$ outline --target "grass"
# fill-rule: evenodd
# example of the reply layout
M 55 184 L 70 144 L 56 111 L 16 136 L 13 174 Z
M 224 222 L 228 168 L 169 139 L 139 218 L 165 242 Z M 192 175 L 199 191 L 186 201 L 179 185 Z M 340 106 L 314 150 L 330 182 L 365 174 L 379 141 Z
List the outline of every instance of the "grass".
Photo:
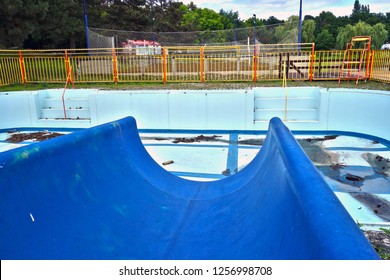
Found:
M 374 245 L 372 245 L 373 247 L 376 251 L 382 260 L 390 260 L 390 254 L 386 253 L 383 252 L 383 249 L 378 247 Z
M 382 228 L 379 229 L 382 230 L 384 232 L 390 237 L 390 229 Z
M 175 89 L 192 89 L 196 90 L 209 89 L 242 89 L 256 87 L 282 87 L 282 81 L 258 81 L 257 83 L 249 82 L 208 82 L 204 83 L 196 82 L 197 83 L 189 82 L 183 83 L 175 82 L 164 84 L 161 82 L 123 82 L 115 84 L 116 83 L 76 83 L 74 88 L 93 88 L 113 90 L 132 90 Z M 373 81 L 360 81 L 357 85 L 353 82 L 343 81 L 338 85 L 338 81 L 315 81 L 311 82 L 307 81 L 287 81 L 287 87 L 310 87 L 333 88 L 348 88 L 365 89 L 390 91 L 390 84 Z M 27 84 L 16 84 L 0 86 L 0 91 L 13 91 L 36 90 L 55 88 L 63 88 L 65 83 L 29 83 Z
M 384 252 L 383 248 L 377 247 L 378 246 L 373 246 L 374 248 L 377 252 L 381 258 L 381 259 L 386 260 L 390 260 L 390 253 L 388 253 Z M 382 228 L 378 228 L 382 231 L 389 237 L 390 237 L 390 229 Z

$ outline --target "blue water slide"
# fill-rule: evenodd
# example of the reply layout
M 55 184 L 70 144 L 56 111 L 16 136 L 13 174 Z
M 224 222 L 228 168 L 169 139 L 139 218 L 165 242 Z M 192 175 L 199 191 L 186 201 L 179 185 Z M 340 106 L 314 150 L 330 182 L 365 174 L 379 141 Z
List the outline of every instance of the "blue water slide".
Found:
M 277 117 L 271 120 L 265 142 L 261 150 L 251 163 L 238 173 L 218 181 L 200 182 L 179 178 L 160 167 L 148 154 L 139 137 L 135 119 L 129 117 L 41 142 L 0 153 L 0 259 L 69 259 L 76 260 L 139 259 L 200 259 L 204 260 L 243 259 L 380 259 L 376 252 L 305 154 L 286 126 Z

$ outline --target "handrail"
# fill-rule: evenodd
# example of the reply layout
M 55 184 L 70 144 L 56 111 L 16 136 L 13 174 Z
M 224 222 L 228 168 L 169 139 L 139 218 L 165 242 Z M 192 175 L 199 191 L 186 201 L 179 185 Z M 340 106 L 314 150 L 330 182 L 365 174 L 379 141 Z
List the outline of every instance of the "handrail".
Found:
M 369 75 L 370 67 L 369 62 L 371 51 L 371 36 L 354 36 L 351 40 L 346 46 L 344 53 L 344 57 L 342 63 L 339 73 L 339 78 L 338 83 L 340 84 L 342 78 L 344 78 L 344 72 L 347 71 L 346 75 L 348 80 L 355 78 L 351 74 L 353 70 L 356 78 L 356 84 L 358 84 L 359 79 L 364 79 L 366 80 L 371 77 Z M 364 42 L 367 41 L 369 42 L 365 43 L 363 48 L 354 48 L 354 42 Z M 367 60 L 365 66 L 364 77 L 361 73 L 364 58 Z M 357 59 L 355 54 L 360 54 Z M 345 71 L 344 66 L 347 65 L 347 69 Z M 352 64 L 357 65 L 352 68 Z M 346 57 L 348 53 L 348 59 Z
M 287 117 L 288 103 L 288 92 L 287 85 L 286 68 L 286 62 L 284 62 L 283 65 L 283 74 L 282 87 L 286 88 L 285 89 L 285 100 L 284 117 L 284 121 L 287 121 Z
M 72 66 L 69 66 L 69 69 L 67 75 L 66 81 L 62 95 L 62 100 L 64 116 L 64 119 L 67 119 L 66 113 L 65 100 L 64 98 L 67 86 L 69 81 L 71 81 L 74 88 L 74 83 L 71 78 L 72 68 Z

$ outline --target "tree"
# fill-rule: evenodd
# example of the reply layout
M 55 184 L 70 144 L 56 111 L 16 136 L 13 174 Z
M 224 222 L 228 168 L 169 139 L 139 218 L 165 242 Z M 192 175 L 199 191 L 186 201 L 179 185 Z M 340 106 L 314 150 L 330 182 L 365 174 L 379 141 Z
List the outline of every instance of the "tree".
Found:
M 297 31 L 298 16 L 292 16 L 286 22 L 271 16 L 267 19 L 256 18 L 256 34 L 253 29 L 245 30 L 240 28 L 254 26 L 254 18 L 250 17 L 245 20 L 240 20 L 238 12 L 232 10 L 226 11 L 222 9 L 218 12 L 209 9 L 199 8 L 192 2 L 186 5 L 179 1 L 173 0 L 87 0 L 87 6 L 88 22 L 90 27 L 109 29 L 133 31 L 155 32 L 198 31 L 208 31 L 202 33 L 203 38 L 217 42 L 222 42 L 238 40 L 256 35 L 257 39 L 263 43 L 297 43 Z M 64 48 L 85 47 L 85 30 L 83 12 L 83 0 L 70 0 L 66 1 L 54 0 L 1 0 L 0 5 L 0 48 Z M 315 17 L 309 15 L 305 16 L 302 27 L 302 42 L 315 42 L 323 49 L 335 48 L 330 44 L 338 37 L 337 44 L 338 48 L 344 49 L 347 42 L 357 33 L 372 34 L 373 46 L 376 48 L 390 39 L 390 13 L 371 13 L 369 5 L 362 4 L 357 0 L 353 4 L 352 15 L 339 17 L 328 11 L 324 11 Z M 213 32 L 217 30 L 232 30 L 229 32 Z M 172 33 L 166 36 L 177 36 Z M 368 24 L 369 28 L 360 22 Z
M 317 29 L 316 27 L 315 36 L 319 33 L 324 29 L 328 29 L 328 31 L 332 33 L 333 37 L 337 35 L 337 19 L 335 15 L 331 12 L 327 11 L 322 11 L 315 19 Z
M 387 41 L 390 42 L 390 12 L 387 12 L 386 15 L 386 22 L 385 20 L 386 24 L 387 28 L 386 28 L 388 32 L 388 36 Z
M 359 1 L 357 0 L 355 0 L 354 5 L 352 12 L 352 14 L 365 13 L 370 13 L 370 10 L 369 5 L 361 5 Z
M 273 16 L 271 16 L 266 20 L 264 22 L 265 25 L 271 25 L 282 24 L 285 22 L 282 20 L 280 20 Z
M 151 31 L 152 27 L 150 20 L 150 5 L 146 7 L 146 1 L 136 0 L 126 1 L 114 0 L 112 4 L 107 5 L 106 9 L 107 15 L 105 19 L 104 26 L 106 28 L 137 31 L 146 31 L 145 29 L 148 28 L 147 32 L 148 31 Z
M 229 29 L 240 28 L 244 27 L 244 25 L 243 21 L 240 20 L 238 12 L 233 12 L 232 10 L 228 11 L 224 11 L 222 8 L 219 12 L 219 13 L 221 16 L 222 22 L 224 26 L 224 29 Z
M 315 25 L 315 21 L 313 20 L 304 20 L 302 26 L 302 42 L 305 43 L 310 43 L 314 42 L 314 32 L 316 27 Z
M 351 41 L 354 36 L 371 36 L 372 40 L 372 49 L 379 49 L 388 36 L 388 33 L 386 29 L 384 24 L 379 23 L 373 26 L 370 25 L 364 22 L 360 21 L 355 26 L 350 25 L 346 25 L 346 26 L 339 29 L 338 35 L 336 39 L 338 49 L 344 49 L 347 43 Z
M 361 5 L 358 0 L 355 0 L 354 5 L 352 12 L 351 19 L 352 23 L 356 23 L 360 21 L 367 21 L 367 20 L 370 16 L 370 10 L 369 5 Z
M 361 9 L 361 6 L 359 1 L 357 0 L 355 0 L 354 5 L 352 12 L 352 14 L 356 13 L 360 13 Z
M 310 15 L 305 15 L 304 17 L 304 21 L 307 20 L 315 20 L 315 17 L 314 17 Z
M 76 48 L 76 38 L 84 38 L 85 30 L 83 18 L 83 8 L 81 4 L 78 0 L 59 1 L 53 0 L 47 0 L 49 5 L 48 4 L 47 14 L 44 20 L 39 25 L 35 34 L 30 42 L 34 42 L 40 47 L 44 46 L 50 48 L 62 47 L 69 48 Z M 80 47 L 81 44 L 77 45 Z
M 335 46 L 335 38 L 332 34 L 328 29 L 324 29 L 316 36 L 315 41 L 315 45 L 317 50 L 330 50 L 334 48 Z
M 0 48 L 22 48 L 24 40 L 28 38 L 28 36 L 34 33 L 39 25 L 38 22 L 43 20 L 46 16 L 48 5 L 48 1 L 24 0 L 2 0 L 0 3 Z
M 159 32 L 168 32 L 181 31 L 179 23 L 181 22 L 186 10 L 181 7 L 183 5 L 181 2 L 177 2 L 172 0 L 149 0 L 148 4 L 148 8 L 150 11 L 149 22 L 148 26 L 152 27 L 154 23 L 154 31 Z M 154 17 L 154 22 L 152 21 Z
M 222 16 L 214 11 L 210 9 L 204 8 L 200 8 L 195 10 L 188 10 L 188 12 L 183 15 L 183 19 L 181 24 L 186 30 L 193 31 L 219 30 L 223 30 L 224 26 L 222 22 Z
M 275 36 L 277 40 L 278 43 L 297 43 L 298 41 L 298 16 L 290 16 L 286 22 L 283 25 L 276 27 L 275 32 Z
M 372 27 L 372 47 L 375 49 L 380 49 L 382 45 L 388 38 L 390 32 L 387 31 L 385 25 L 381 23 L 378 23 L 373 26 Z

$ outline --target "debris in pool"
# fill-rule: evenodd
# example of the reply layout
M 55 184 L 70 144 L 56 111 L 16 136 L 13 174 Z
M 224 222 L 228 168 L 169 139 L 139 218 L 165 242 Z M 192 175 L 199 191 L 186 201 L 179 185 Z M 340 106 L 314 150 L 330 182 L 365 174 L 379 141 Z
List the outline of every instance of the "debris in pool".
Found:
M 30 216 L 32 220 L 32 222 L 35 222 L 35 220 L 32 214 L 30 212 Z
M 350 174 L 346 174 L 345 177 L 345 179 L 350 181 L 357 182 L 365 180 L 363 179 L 365 178 L 356 175 Z
M 322 137 L 320 137 L 306 138 L 305 140 L 308 142 L 317 141 L 321 141 L 332 140 L 336 139 L 339 135 L 326 135 Z
M 176 138 L 171 142 L 174 143 L 189 143 L 205 141 L 213 141 L 217 139 L 215 138 L 222 137 L 216 135 L 210 136 L 198 135 L 200 136 L 192 137 L 186 137 Z
M 347 166 L 345 163 L 332 163 L 330 166 L 331 169 L 336 170 L 343 168 Z
M 226 176 L 230 176 L 231 174 L 231 172 L 229 168 L 227 169 L 223 171 L 222 170 L 222 174 Z
M 366 206 L 372 210 L 377 216 L 386 221 L 390 221 L 390 202 L 380 197 L 373 194 L 367 193 L 358 193 L 352 192 L 351 195 L 353 197 Z
M 386 232 L 384 228 L 380 228 L 380 230 L 363 230 L 364 233 L 376 251 L 381 254 L 382 259 L 386 260 L 390 260 L 390 234 L 386 233 Z
M 363 186 L 364 184 L 365 178 L 360 176 L 348 173 L 345 174 L 337 177 L 337 181 L 348 185 L 355 188 L 359 188 Z
M 374 171 L 383 175 L 388 176 L 390 175 L 390 159 L 384 157 L 378 154 L 368 153 L 364 153 L 363 155 L 362 153 L 362 158 L 368 162 L 374 170 Z
M 264 139 L 260 139 L 262 138 L 258 139 L 248 139 L 240 140 L 239 139 L 238 144 L 245 145 L 262 146 L 264 143 Z
M 41 141 L 46 140 L 60 136 L 64 135 L 63 134 L 55 132 L 50 132 L 46 130 L 45 131 L 26 133 L 11 133 L 11 134 L 7 139 L 8 142 L 13 143 L 18 143 L 23 141 L 30 140 Z

